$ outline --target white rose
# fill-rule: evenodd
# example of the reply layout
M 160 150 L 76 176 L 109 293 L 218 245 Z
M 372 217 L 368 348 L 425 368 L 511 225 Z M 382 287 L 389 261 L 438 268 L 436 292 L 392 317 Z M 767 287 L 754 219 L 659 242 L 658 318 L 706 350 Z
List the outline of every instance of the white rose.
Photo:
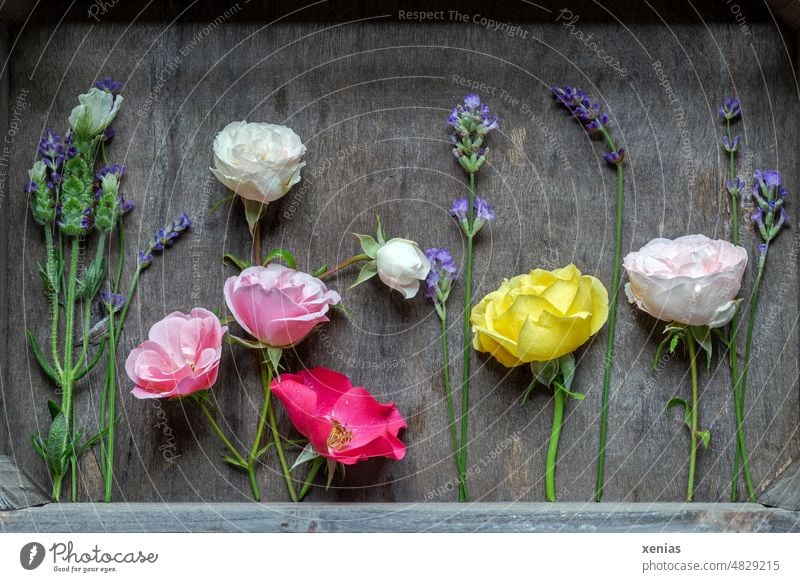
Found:
M 379 248 L 376 255 L 377 271 L 380 280 L 389 287 L 402 293 L 406 299 L 413 298 L 418 292 L 420 285 L 420 281 L 425 280 L 430 270 L 430 262 L 415 242 L 400 238 L 393 238 Z
M 78 96 L 79 104 L 71 112 L 68 119 L 70 126 L 78 137 L 89 140 L 103 132 L 114 120 L 123 101 L 122 97 L 117 94 L 116 98 L 112 93 L 93 87 L 86 93 Z
M 672 240 L 659 238 L 651 241 L 637 252 L 632 252 L 625 257 L 623 263 L 630 281 L 624 288 L 629 301 L 654 317 L 663 321 L 714 328 L 724 326 L 732 319 L 738 304 L 737 296 L 748 259 L 746 249 L 723 240 L 713 240 L 703 235 L 689 235 Z
M 213 144 L 215 167 L 210 169 L 219 181 L 243 198 L 266 204 L 282 197 L 300 180 L 300 170 L 306 165 L 302 158 L 306 152 L 306 148 L 297 134 L 289 127 L 265 123 L 248 123 L 243 121 L 230 123 L 216 137 Z

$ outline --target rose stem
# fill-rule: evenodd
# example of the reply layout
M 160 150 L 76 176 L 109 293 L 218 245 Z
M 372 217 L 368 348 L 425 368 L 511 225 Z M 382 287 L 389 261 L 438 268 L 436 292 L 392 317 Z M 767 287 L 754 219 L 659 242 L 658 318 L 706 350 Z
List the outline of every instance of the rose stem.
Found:
M 252 265 L 257 266 L 261 264 L 261 247 L 260 224 L 260 217 L 256 221 L 253 228 L 253 237 L 252 260 Z
M 554 407 L 553 420 L 550 438 L 546 460 L 545 477 L 545 483 L 546 497 L 548 501 L 553 502 L 557 500 L 555 484 L 555 474 L 559 443 L 561 430 L 563 422 L 564 409 L 567 396 L 564 390 L 556 386 L 554 392 Z
M 437 302 L 437 310 L 441 323 L 442 350 L 443 356 L 443 367 L 444 383 L 447 401 L 448 411 L 450 422 L 450 428 L 454 459 L 456 463 L 459 477 L 459 489 L 466 489 L 465 476 L 461 466 L 459 451 L 459 442 L 456 427 L 456 423 L 449 368 L 449 355 L 447 338 L 446 319 L 446 307 L 444 303 Z
M 302 487 L 298 495 L 298 501 L 302 501 L 308 492 L 312 484 L 315 477 L 323 463 L 319 458 L 313 462 L 308 474 Z
M 748 373 L 750 364 L 751 353 L 754 325 L 758 301 L 765 268 L 768 247 L 760 256 L 756 279 L 750 305 L 750 310 L 746 335 L 744 359 L 744 364 L 741 376 L 738 385 L 739 400 L 740 404 L 737 416 L 737 423 L 743 415 L 743 405 L 746 390 Z M 748 494 L 748 501 L 754 501 L 755 497 L 755 491 L 749 469 L 749 463 L 746 449 L 742 440 L 741 462 L 746 482 Z
M 697 444 L 698 432 L 698 390 L 697 369 L 695 341 L 691 331 L 687 331 L 685 336 L 690 360 L 690 367 L 692 387 L 691 389 L 690 430 L 691 443 L 687 492 L 687 501 L 693 501 L 695 472 L 698 443 Z
M 214 431 L 231 453 L 234 459 L 239 462 L 242 466 L 246 466 L 248 464 L 224 434 L 211 413 L 207 408 L 205 398 L 202 397 L 198 399 L 200 408 L 203 413 L 209 421 Z
M 359 254 L 354 256 L 347 259 L 341 263 L 335 266 L 330 268 L 317 277 L 321 280 L 331 276 L 340 270 L 345 268 L 353 264 L 361 261 L 370 260 L 369 256 L 365 254 Z
M 464 318 L 462 385 L 460 450 L 459 460 L 460 464 L 460 476 L 459 501 L 464 502 L 469 501 L 469 495 L 465 479 L 465 474 L 467 463 L 468 424 L 469 399 L 470 359 L 470 330 L 472 287 L 472 265 L 474 226 L 475 172 L 469 172 L 469 191 L 467 215 L 467 244 L 465 262 L 465 301 L 463 314 Z
M 274 445 L 278 456 L 291 500 L 295 502 L 299 501 L 284 452 L 281 441 L 281 437 L 278 431 L 277 423 L 274 409 L 271 405 L 271 391 L 272 371 L 268 364 L 262 361 L 260 365 L 261 369 L 261 376 L 264 393 L 264 407 L 263 411 L 266 411 L 273 438 Z
M 738 495 L 738 483 L 740 471 L 740 459 L 746 452 L 743 424 L 743 414 L 744 402 L 739 393 L 740 389 L 738 366 L 737 339 L 739 320 L 737 311 L 730 324 L 729 333 L 729 359 L 731 371 L 734 402 L 735 406 L 737 438 L 736 442 L 733 475 L 731 483 L 731 501 L 737 501 Z M 740 240 L 738 211 L 738 201 L 732 197 L 731 205 L 732 215 L 732 243 L 738 245 Z M 749 471 L 749 466 L 743 468 L 748 495 L 752 495 L 752 478 Z M 735 178 L 735 152 L 729 152 L 730 164 L 729 177 L 732 182 Z M 732 139 L 731 121 L 727 119 L 727 132 L 728 140 Z
M 617 187 L 615 233 L 615 245 L 612 278 L 612 295 L 610 300 L 606 352 L 604 364 L 600 431 L 595 500 L 597 502 L 602 500 L 604 481 L 604 471 L 607 437 L 608 409 L 613 362 L 618 290 L 619 286 L 622 237 L 623 199 L 623 169 L 622 164 L 617 164 Z M 603 129 L 602 134 L 612 151 L 616 151 L 616 145 L 607 130 Z
M 260 502 L 261 498 L 255 475 L 255 465 L 266 422 L 269 400 L 267 396 L 265 387 L 264 402 L 259 417 L 256 436 L 252 445 L 248 463 L 248 471 L 255 500 Z M 271 383 L 272 375 L 272 371 L 270 365 L 266 365 L 262 362 L 267 361 L 267 354 L 262 350 L 260 353 L 260 359 L 259 364 L 262 377 L 262 385 L 266 386 Z M 268 377 L 264 383 L 263 375 L 266 371 Z

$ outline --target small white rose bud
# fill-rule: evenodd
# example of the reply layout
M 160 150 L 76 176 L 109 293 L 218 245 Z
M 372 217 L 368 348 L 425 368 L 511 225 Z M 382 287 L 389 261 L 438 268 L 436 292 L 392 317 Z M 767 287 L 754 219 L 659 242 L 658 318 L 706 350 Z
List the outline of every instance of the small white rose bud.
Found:
M 430 262 L 416 243 L 410 240 L 399 238 L 393 238 L 379 248 L 376 257 L 378 275 L 381 281 L 389 287 L 402 293 L 406 299 L 412 298 L 418 293 L 421 281 L 425 280 L 430 270 Z

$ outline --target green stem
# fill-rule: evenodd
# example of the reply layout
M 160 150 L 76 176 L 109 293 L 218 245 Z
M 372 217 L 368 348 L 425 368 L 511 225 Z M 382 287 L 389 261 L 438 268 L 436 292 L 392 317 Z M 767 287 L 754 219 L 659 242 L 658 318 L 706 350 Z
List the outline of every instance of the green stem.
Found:
M 260 369 L 264 394 L 264 400 L 259 417 L 256 436 L 252 445 L 248 465 L 248 470 L 255 500 L 260 502 L 261 498 L 260 492 L 255 475 L 255 465 L 260 447 L 267 418 L 270 399 L 268 397 L 267 392 L 272 380 L 272 369 L 270 365 L 265 363 L 268 355 L 261 351 Z
M 690 432 L 691 440 L 688 481 L 687 490 L 687 501 L 693 501 L 696 463 L 698 444 L 698 380 L 695 341 L 691 332 L 687 332 L 685 336 L 687 346 L 690 360 L 691 384 L 692 382 L 691 393 L 690 422 Z
M 107 431 L 106 436 L 106 450 L 104 458 L 104 502 L 109 503 L 112 499 L 113 471 L 113 463 L 115 440 L 115 401 L 116 391 L 115 380 L 116 376 L 115 369 L 115 359 L 112 354 L 108 361 L 108 365 L 105 390 L 106 400 L 104 423 L 104 427 Z M 109 318 L 109 341 L 113 347 L 118 343 L 114 321 L 116 315 L 110 309 Z
M 349 258 L 335 266 L 330 268 L 323 273 L 317 277 L 321 280 L 331 276 L 337 272 L 355 263 L 372 259 L 366 254 L 359 254 Z
M 286 456 L 283 451 L 283 445 L 281 442 L 281 436 L 278 430 L 278 422 L 275 416 L 275 407 L 271 406 L 272 394 L 272 389 L 269 387 L 272 382 L 272 372 L 268 365 L 262 361 L 261 364 L 261 382 L 264 387 L 264 409 L 266 410 L 269 421 L 269 427 L 272 432 L 272 442 L 275 443 L 275 451 L 278 455 L 283 473 L 283 477 L 286 482 L 286 487 L 289 492 L 289 496 L 292 501 L 299 501 L 295 490 L 289 465 L 286 461 Z
M 312 465 L 301 489 L 298 494 L 298 501 L 302 501 L 307 494 L 319 470 L 324 463 L 323 459 L 315 459 Z
M 457 431 L 453 396 L 449 370 L 449 354 L 447 338 L 446 317 L 446 307 L 444 303 L 440 303 L 438 312 L 441 323 L 441 334 L 442 342 L 444 383 L 446 395 L 454 460 L 456 463 L 459 479 L 459 491 L 466 490 L 466 482 L 464 469 L 461 464 L 459 450 L 459 441 Z
M 606 349 L 604 364 L 598 460 L 595 493 L 595 501 L 598 502 L 602 499 L 604 483 L 604 472 L 607 438 L 608 410 L 613 363 L 618 291 L 619 286 L 622 237 L 623 203 L 623 193 L 624 185 L 622 164 L 618 164 L 616 168 L 617 172 L 617 189 L 615 227 L 615 242 L 612 279 L 612 294 L 610 299 Z M 612 151 L 616 151 L 616 145 L 605 128 L 602 134 Z
M 560 436 L 563 420 L 565 405 L 567 396 L 564 390 L 555 387 L 554 394 L 554 407 L 553 420 L 546 460 L 545 477 L 546 500 L 554 503 L 557 499 L 555 483 L 555 474 Z
M 68 286 L 66 301 L 65 333 L 63 375 L 64 381 L 62 385 L 62 410 L 68 425 L 68 429 L 64 434 L 62 440 L 62 450 L 66 450 L 70 439 L 74 433 L 74 415 L 73 394 L 74 386 L 73 345 L 75 310 L 75 298 L 80 240 L 75 236 L 72 240 Z M 70 466 L 73 477 L 72 490 L 73 502 L 77 496 L 76 471 L 74 451 L 70 456 Z
M 738 395 L 737 419 L 744 416 L 744 406 L 748 375 L 751 359 L 752 342 L 757 308 L 766 262 L 767 250 L 760 257 L 756 279 L 749 309 L 748 324 L 746 334 L 743 370 L 735 391 Z M 748 496 L 748 501 L 755 501 L 755 490 L 749 468 L 749 460 L 742 435 L 741 448 L 741 464 L 745 479 Z
M 460 446 L 460 477 L 461 481 L 459 489 L 459 501 L 464 502 L 470 500 L 466 482 L 463 478 L 467 465 L 468 423 L 469 407 L 470 353 L 470 327 L 472 295 L 472 274 L 474 225 L 475 173 L 469 173 L 469 191 L 467 215 L 467 244 L 465 262 L 465 282 L 464 325 L 462 355 L 463 360 L 462 373 L 462 387 Z
M 245 460 L 239 453 L 224 434 L 206 405 L 205 398 L 200 398 L 199 403 L 200 409 L 209 421 L 214 431 L 223 443 L 228 449 L 235 460 L 239 462 L 242 466 L 246 466 L 248 464 Z
M 59 324 L 59 313 L 60 309 L 58 300 L 60 291 L 54 289 L 50 297 L 51 321 L 51 353 L 55 369 L 58 375 L 63 379 L 63 370 L 61 366 L 58 348 Z M 45 234 L 47 261 L 48 277 L 51 281 L 56 281 L 60 275 L 54 272 L 55 265 L 57 257 L 53 241 L 53 237 L 51 229 L 46 224 L 45 229 Z

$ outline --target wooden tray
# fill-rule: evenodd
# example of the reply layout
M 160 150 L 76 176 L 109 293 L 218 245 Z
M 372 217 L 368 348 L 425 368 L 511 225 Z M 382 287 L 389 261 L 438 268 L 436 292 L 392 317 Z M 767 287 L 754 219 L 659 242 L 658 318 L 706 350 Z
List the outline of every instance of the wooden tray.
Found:
M 111 506 L 68 503 L 21 510 L 47 501 L 32 490 L 49 482 L 43 465 L 30 446 L 30 434 L 45 427 L 51 386 L 36 366 L 23 335 L 26 327 L 42 338 L 48 325 L 35 267 L 44 247 L 21 192 L 40 136 L 49 125 L 61 131 L 78 94 L 105 74 L 127 81 L 110 157 L 129 166 L 123 189 L 138 205 L 127 221 L 127 265 L 159 226 L 185 210 L 197 226 L 144 275 L 119 354 L 126 354 L 166 312 L 198 306 L 223 308 L 222 283 L 233 272 L 219 261 L 224 250 L 246 256 L 250 242 L 239 204 L 210 216 L 207 209 L 226 193 L 209 172 L 213 136 L 228 122 L 245 118 L 292 125 L 309 147 L 303 181 L 269 211 L 264 245 L 294 249 L 301 269 L 343 260 L 357 249 L 352 232 L 370 232 L 378 212 L 391 234 L 451 248 L 460 263 L 464 245 L 446 215 L 451 200 L 464 193 L 464 181 L 447 147 L 446 114 L 473 83 L 501 118 L 502 131 L 492 138 L 489 169 L 479 176 L 478 191 L 494 203 L 498 218 L 480 237 L 476 250 L 476 298 L 494 288 L 505 275 L 570 263 L 610 284 L 615 180 L 601 158 L 602 150 L 551 100 L 549 84 L 580 85 L 603 102 L 627 154 L 624 253 L 655 237 L 694 233 L 729 239 L 730 221 L 718 105 L 734 91 L 743 103 L 741 175 L 760 167 L 778 167 L 792 195 L 787 206 L 798 218 L 798 93 L 795 69 L 797 2 L 718 4 L 704 9 L 685 2 L 508 2 L 499 7 L 477 2 L 325 2 L 303 6 L 287 2 L 75 2 L 66 14 L 61 3 L 23 0 L 1 9 L 3 155 L 0 159 L 0 256 L 7 257 L 0 286 L 0 452 L 8 456 L 0 525 L 5 531 L 36 530 L 527 530 L 797 530 L 800 505 L 798 351 L 798 234 L 795 226 L 776 240 L 761 303 L 745 422 L 753 474 L 763 503 L 789 508 L 768 510 L 759 505 L 729 504 L 735 429 L 728 366 L 718 353 L 702 379 L 701 422 L 712 430 L 712 446 L 699 456 L 696 505 L 683 504 L 689 438 L 678 421 L 663 415 L 668 398 L 688 391 L 687 363 L 678 357 L 654 373 L 649 367 L 663 326 L 636 312 L 620 297 L 604 503 L 593 504 L 605 333 L 582 351 L 576 384 L 588 397 L 568 406 L 558 465 L 559 505 L 545 505 L 542 479 L 552 403 L 544 392 L 518 405 L 527 377 L 475 354 L 470 449 L 472 505 L 440 503 L 456 500 L 435 316 L 426 300 L 403 301 L 376 283 L 345 292 L 355 273 L 334 280 L 354 318 L 337 317 L 292 356 L 297 365 L 323 365 L 343 371 L 384 399 L 395 401 L 408 420 L 408 455 L 402 462 L 372 461 L 349 469 L 345 481 L 314 489 L 300 508 L 272 503 L 288 500 L 272 457 L 258 475 L 267 504 L 252 505 L 246 477 L 221 463 L 219 443 L 197 410 L 174 403 L 144 402 L 120 398 L 115 499 Z M 261 397 L 251 353 L 227 347 L 215 393 L 221 425 L 246 443 L 252 439 Z M 95 374 L 76 396 L 80 425 L 96 426 L 100 381 Z M 97 457 L 90 452 L 80 463 L 80 499 L 97 501 L 101 479 Z M 743 243 L 751 254 L 758 244 L 742 212 Z M 421 23 L 412 13 L 422 9 L 442 15 Z M 451 343 L 458 346 L 461 324 L 452 319 Z M 742 293 L 752 290 L 752 271 Z M 280 430 L 292 434 L 285 417 Z

